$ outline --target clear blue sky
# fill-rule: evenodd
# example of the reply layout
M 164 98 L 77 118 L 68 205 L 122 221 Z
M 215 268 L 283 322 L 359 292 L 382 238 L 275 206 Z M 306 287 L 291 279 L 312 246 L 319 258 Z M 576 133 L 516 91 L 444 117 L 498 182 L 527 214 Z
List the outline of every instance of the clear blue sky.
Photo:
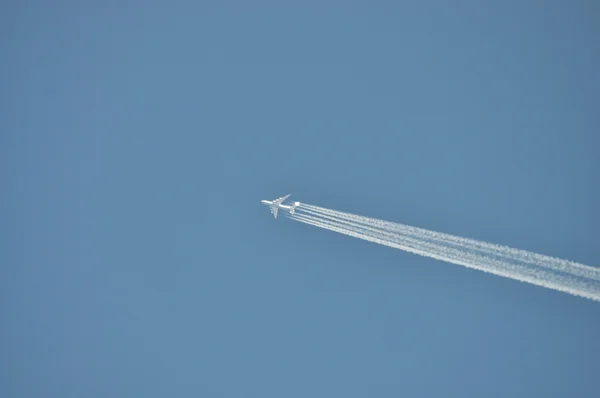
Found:
M 600 266 L 599 172 L 600 90 L 600 6 L 594 1 L 533 1 L 279 2 L 126 2 L 122 4 L 72 1 L 4 2 L 1 7 L 0 154 L 3 185 L 0 284 L 0 396 L 8 398 L 155 397 L 465 397 L 600 396 L 600 307 L 598 303 L 357 240 L 281 218 L 276 222 L 258 201 L 292 193 L 291 199 L 521 248 Z

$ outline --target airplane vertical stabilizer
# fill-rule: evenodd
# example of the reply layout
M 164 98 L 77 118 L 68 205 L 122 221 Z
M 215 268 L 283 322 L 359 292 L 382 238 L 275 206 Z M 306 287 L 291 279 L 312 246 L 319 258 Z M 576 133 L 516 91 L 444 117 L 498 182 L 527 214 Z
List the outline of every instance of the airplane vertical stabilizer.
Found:
M 290 207 L 290 214 L 292 214 L 293 215 L 295 211 L 295 208 L 301 203 L 299 202 L 294 202 Z

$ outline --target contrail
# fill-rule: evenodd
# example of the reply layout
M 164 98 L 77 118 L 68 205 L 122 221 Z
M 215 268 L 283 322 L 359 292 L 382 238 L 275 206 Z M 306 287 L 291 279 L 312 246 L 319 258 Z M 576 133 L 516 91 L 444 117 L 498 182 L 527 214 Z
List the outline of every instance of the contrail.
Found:
M 409 252 L 426 256 L 434 257 L 446 261 L 459 261 L 463 266 L 467 260 L 480 258 L 478 254 L 464 252 L 458 249 L 419 240 L 367 227 L 344 221 L 329 221 L 310 216 L 298 215 L 291 218 L 301 221 L 307 221 L 319 223 L 320 227 L 343 229 L 367 237 L 371 239 L 376 239 L 379 244 L 389 245 L 390 242 L 396 247 Z M 487 259 L 488 264 L 495 267 L 495 272 L 472 265 L 467 265 L 468 267 L 490 272 L 497 273 L 504 269 L 510 272 L 515 270 L 515 265 L 508 263 L 501 263 L 494 259 Z M 521 274 L 533 275 L 537 273 L 530 270 L 522 270 Z
M 301 222 L 368 241 L 403 250 L 412 253 L 456 264 L 501 276 L 572 294 L 594 300 L 600 301 L 600 269 L 573 262 L 516 249 L 409 226 L 305 204 L 301 204 L 294 215 L 287 215 L 288 217 Z
M 310 205 L 302 204 L 302 208 L 305 212 L 316 215 L 329 215 L 337 218 L 354 221 L 386 230 L 416 237 L 421 239 L 441 242 L 470 250 L 477 251 L 515 261 L 576 275 L 585 278 L 600 281 L 600 268 L 591 267 L 583 264 L 509 247 L 428 230 L 410 226 L 332 210 Z

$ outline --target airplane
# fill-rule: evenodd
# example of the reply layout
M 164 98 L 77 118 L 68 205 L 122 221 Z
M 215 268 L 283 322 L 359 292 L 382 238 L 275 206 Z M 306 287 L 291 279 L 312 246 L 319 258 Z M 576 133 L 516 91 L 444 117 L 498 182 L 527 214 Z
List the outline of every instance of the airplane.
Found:
M 265 200 L 261 200 L 261 203 L 269 206 L 272 214 L 276 220 L 277 218 L 279 208 L 280 209 L 286 210 L 290 212 L 290 214 L 294 214 L 295 209 L 301 202 L 295 202 L 290 205 L 283 205 L 282 202 L 286 200 L 290 195 L 289 193 L 288 195 L 278 198 L 272 201 Z

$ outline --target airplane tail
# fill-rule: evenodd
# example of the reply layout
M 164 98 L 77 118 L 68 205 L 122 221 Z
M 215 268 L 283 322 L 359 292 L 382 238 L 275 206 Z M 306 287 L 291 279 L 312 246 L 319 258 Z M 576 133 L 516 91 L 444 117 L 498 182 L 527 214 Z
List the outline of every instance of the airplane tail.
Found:
M 290 214 L 292 214 L 293 215 L 295 211 L 295 208 L 300 205 L 300 202 L 294 202 L 290 207 Z

